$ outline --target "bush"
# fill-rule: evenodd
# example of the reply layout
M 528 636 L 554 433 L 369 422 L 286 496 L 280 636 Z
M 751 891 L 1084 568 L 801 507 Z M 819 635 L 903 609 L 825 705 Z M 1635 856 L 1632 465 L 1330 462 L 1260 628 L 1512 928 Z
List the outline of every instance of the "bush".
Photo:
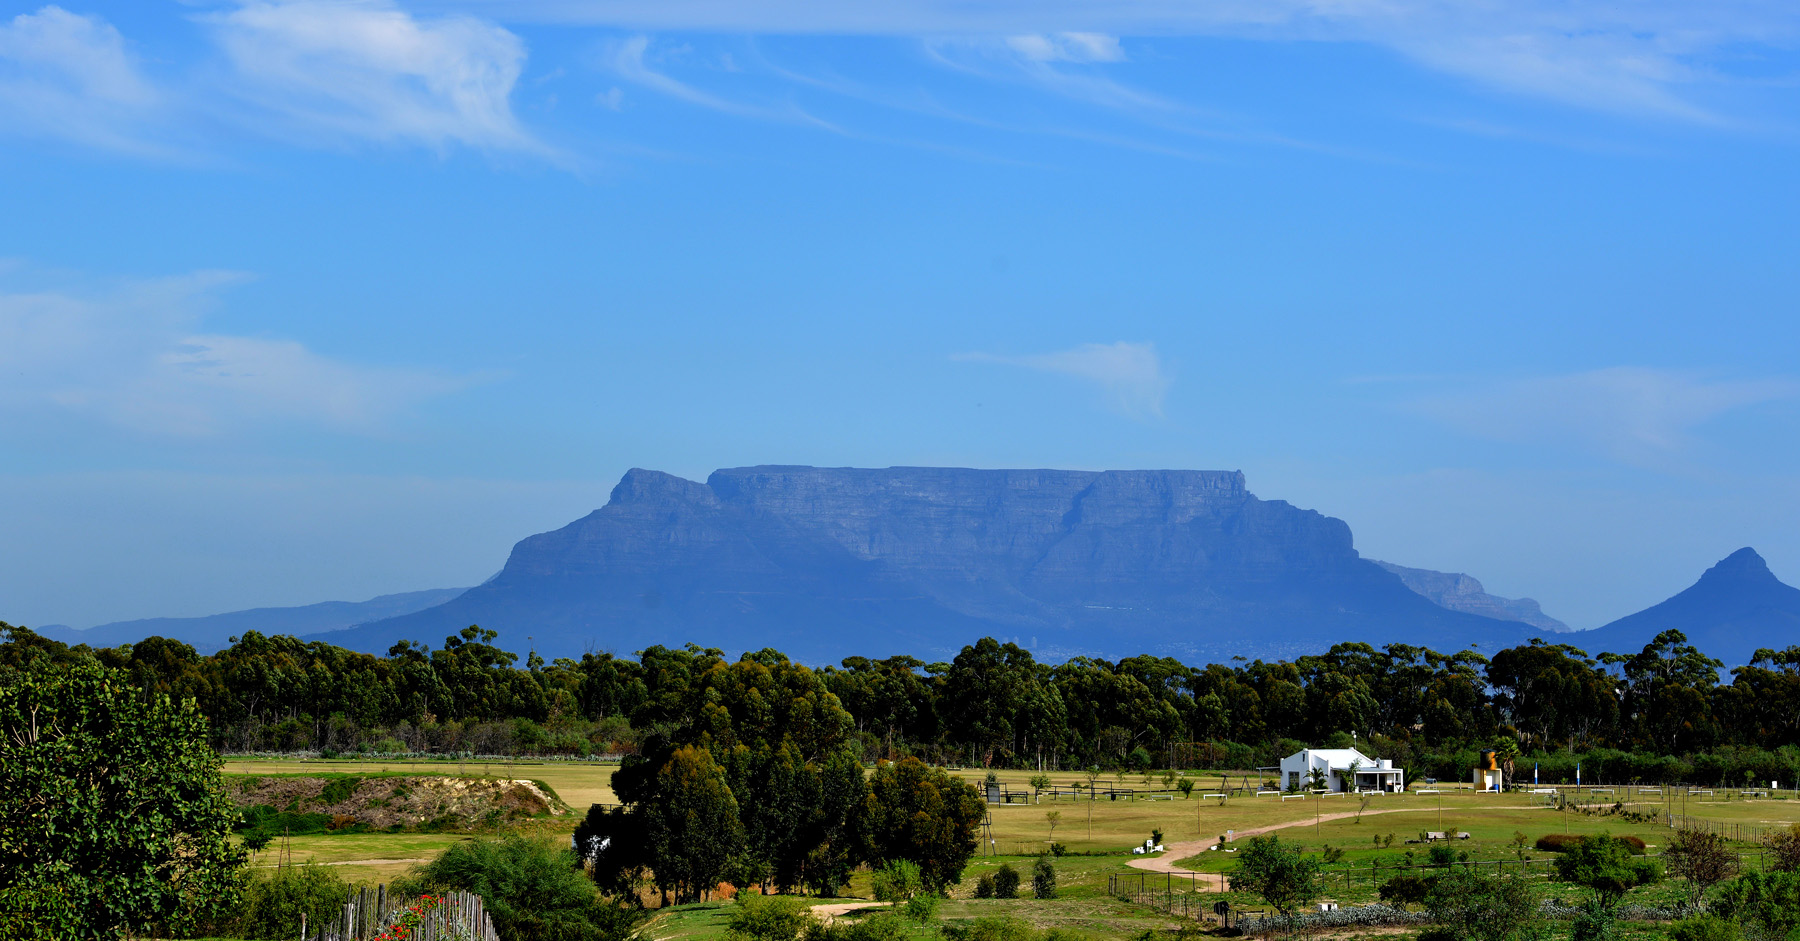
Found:
M 1056 897 L 1057 891 L 1056 871 L 1048 858 L 1041 856 L 1035 862 L 1033 868 L 1033 894 L 1036 899 L 1051 899 Z
M 362 782 L 362 778 L 355 776 L 339 776 L 328 779 L 321 792 L 319 800 L 322 804 L 329 805 L 339 804 L 351 797 Z
M 919 867 L 910 860 L 897 859 L 890 861 L 875 872 L 873 878 L 873 890 L 876 900 L 886 902 L 900 902 L 908 900 L 923 891 L 923 881 Z
M 978 879 L 974 893 L 974 897 L 978 899 L 990 899 L 995 897 L 996 889 L 996 883 L 992 873 L 983 873 Z
M 1709 914 L 1701 914 L 1679 921 L 1669 926 L 1668 935 L 1670 941 L 1738 941 L 1743 936 L 1739 926 L 1728 920 Z
M 1428 852 L 1429 865 L 1438 868 L 1450 868 L 1457 860 L 1456 852 L 1452 847 L 1445 845 L 1437 845 L 1430 848 Z
M 1589 837 L 1584 835 L 1574 834 L 1550 834 L 1540 837 L 1535 843 L 1535 848 L 1541 851 L 1562 853 L 1570 850 Z M 1623 842 L 1629 849 L 1630 855 L 1646 855 L 1647 844 L 1640 838 L 1628 835 L 1610 838 Z
M 943 934 L 946 941 L 1040 941 L 1030 925 L 1018 918 L 1001 916 L 981 918 L 969 923 L 952 923 L 944 926 Z
M 635 915 L 601 898 L 571 849 L 546 840 L 511 835 L 495 841 L 472 841 L 455 844 L 421 870 L 419 885 L 400 883 L 394 889 L 405 896 L 433 888 L 458 889 L 481 896 L 500 936 L 512 941 L 618 941 L 630 932 Z
M 335 923 L 342 911 L 349 886 L 332 868 L 310 864 L 281 867 L 254 875 L 246 887 L 242 911 L 234 927 L 240 937 L 266 939 L 289 938 L 297 933 L 304 914 L 309 934 Z
M 1783 936 L 1800 929 L 1800 873 L 1784 872 L 1759 873 L 1749 872 L 1721 886 L 1712 907 L 1714 913 L 1747 925 L 1755 925 L 1768 933 Z
M 730 938 L 746 941 L 793 941 L 802 931 L 817 923 L 812 917 L 808 907 L 801 899 L 785 896 L 766 896 L 740 893 L 726 922 Z
M 1018 897 L 1018 889 L 1021 879 L 1017 871 L 1008 864 L 1003 864 L 994 874 L 994 897 L 1001 899 L 1014 899 Z
M 1434 919 L 1457 941 L 1511 941 L 1535 936 L 1539 920 L 1538 903 L 1527 880 L 1519 875 L 1484 874 L 1467 868 L 1454 869 L 1432 879 L 1424 903 Z
M 1404 909 L 1408 905 L 1423 904 L 1436 882 L 1436 877 L 1422 877 L 1410 875 L 1399 875 L 1392 878 L 1382 885 L 1379 890 L 1379 897 L 1382 902 Z
M 905 933 L 904 926 L 899 918 L 891 913 L 882 912 L 873 914 L 859 920 L 837 919 L 828 924 L 814 919 L 807 923 L 801 936 L 802 941 L 901 941 Z
M 928 925 L 935 919 L 937 910 L 941 899 L 934 895 L 917 895 L 906 900 L 904 907 L 906 917 L 921 927 Z

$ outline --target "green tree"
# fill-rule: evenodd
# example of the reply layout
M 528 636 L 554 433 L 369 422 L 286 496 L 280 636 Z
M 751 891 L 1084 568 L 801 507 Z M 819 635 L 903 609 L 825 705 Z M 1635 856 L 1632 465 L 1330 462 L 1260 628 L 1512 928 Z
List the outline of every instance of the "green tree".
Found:
M 1033 896 L 1038 899 L 1048 899 L 1055 898 L 1057 893 L 1057 878 L 1055 870 L 1048 856 L 1040 855 L 1033 864 Z
M 1238 854 L 1238 866 L 1230 875 L 1231 891 L 1251 892 L 1263 898 L 1265 902 L 1285 917 L 1322 894 L 1321 865 L 1317 859 L 1304 857 L 1298 845 L 1282 843 L 1277 836 L 1252 837 Z
M 64 667 L 41 661 L 20 672 L 0 674 L 0 912 L 32 912 L 24 917 L 59 938 L 112 938 L 126 932 L 184 934 L 224 919 L 238 909 L 245 851 L 229 838 L 237 814 L 223 789 L 219 759 L 207 743 L 207 726 L 195 702 L 133 689 L 125 676 L 84 658 Z M 0 934 L 10 927 L 0 913 Z
M 677 749 L 657 772 L 655 798 L 643 805 L 647 854 L 654 881 L 665 897 L 672 892 L 679 903 L 707 899 L 727 874 L 729 864 L 742 845 L 743 835 L 738 804 L 722 772 L 705 748 L 690 746 Z
M 1609 834 L 1602 833 L 1581 839 L 1559 855 L 1554 863 L 1558 880 L 1588 888 L 1602 907 L 1610 910 L 1633 888 L 1654 883 L 1660 879 L 1662 872 L 1654 860 L 1632 857 L 1630 844 Z
M 995 898 L 1004 899 L 1012 899 L 1017 898 L 1018 887 L 1021 881 L 1019 873 L 1009 864 L 1002 864 L 994 873 Z
M 401 882 L 394 888 L 403 894 L 430 889 L 458 889 L 481 896 L 500 936 L 519 941 L 619 941 L 631 931 L 635 914 L 601 898 L 583 874 L 575 853 L 550 841 L 513 834 L 498 840 L 476 840 L 454 844 L 421 870 L 416 882 Z
M 973 786 L 940 769 L 930 767 L 913 757 L 880 764 L 874 773 L 860 820 L 864 858 L 877 865 L 901 858 L 918 864 L 924 884 L 935 893 L 957 882 L 978 846 L 977 829 L 986 812 L 982 797 Z
M 925 888 L 919 867 L 913 862 L 903 859 L 894 859 L 874 871 L 872 880 L 874 896 L 879 902 L 903 902 L 920 894 Z
M 1540 923 L 1537 900 L 1525 878 L 1517 874 L 1487 875 L 1465 867 L 1455 868 L 1434 878 L 1423 902 L 1434 919 L 1457 941 L 1512 941 L 1536 936 Z

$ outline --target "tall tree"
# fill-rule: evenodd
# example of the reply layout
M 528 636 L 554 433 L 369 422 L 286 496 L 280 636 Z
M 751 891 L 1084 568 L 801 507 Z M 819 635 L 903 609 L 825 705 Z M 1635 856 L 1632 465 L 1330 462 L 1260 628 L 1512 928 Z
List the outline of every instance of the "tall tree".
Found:
M 894 762 L 881 763 L 874 772 L 859 822 L 864 859 L 878 866 L 893 860 L 907 860 L 917 865 L 926 884 L 936 893 L 957 882 L 978 847 L 977 830 L 987 810 L 976 787 L 939 768 L 931 768 L 913 757 Z
M 0 675 L 0 909 L 34 912 L 31 919 L 58 938 L 113 938 L 128 932 L 185 935 L 233 911 L 241 889 L 244 851 L 229 839 L 237 815 L 223 788 L 218 757 L 208 745 L 206 724 L 194 701 L 141 691 L 124 675 L 84 659 L 69 665 L 34 664 L 23 671 Z

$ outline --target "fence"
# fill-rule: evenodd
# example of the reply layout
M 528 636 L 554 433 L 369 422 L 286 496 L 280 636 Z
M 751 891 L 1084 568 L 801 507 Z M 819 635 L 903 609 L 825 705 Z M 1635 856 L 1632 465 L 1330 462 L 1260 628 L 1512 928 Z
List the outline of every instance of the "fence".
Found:
M 454 892 L 438 897 L 438 904 L 419 906 L 420 899 L 393 897 L 385 884 L 374 887 L 352 887 L 337 923 L 309 935 L 303 916 L 299 937 L 304 941 L 365 941 L 382 937 L 386 930 L 405 918 L 417 917 L 417 925 L 404 935 L 407 941 L 500 941 L 480 897 L 464 892 Z

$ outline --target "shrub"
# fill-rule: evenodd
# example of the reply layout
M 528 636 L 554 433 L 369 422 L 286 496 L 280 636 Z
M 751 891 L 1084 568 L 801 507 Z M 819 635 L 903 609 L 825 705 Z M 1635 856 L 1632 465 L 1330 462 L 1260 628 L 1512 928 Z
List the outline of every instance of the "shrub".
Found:
M 1550 834 L 1539 838 L 1535 843 L 1535 848 L 1541 851 L 1562 853 L 1566 852 L 1590 837 L 1577 834 Z M 1622 842 L 1627 846 L 1631 855 L 1646 855 L 1647 844 L 1640 838 L 1628 835 L 1608 838 Z
M 512 941 L 616 941 L 630 932 L 635 915 L 600 898 L 571 849 L 546 840 L 510 835 L 496 841 L 472 841 L 455 844 L 421 870 L 419 885 L 397 884 L 395 890 L 408 895 L 432 887 L 465 890 L 481 897 L 499 935 Z
M 726 923 L 730 938 L 746 941 L 791 941 L 816 923 L 803 900 L 793 897 L 740 894 Z
M 1428 852 L 1428 864 L 1433 867 L 1440 868 L 1447 868 L 1453 865 L 1457 860 L 1457 853 L 1452 847 L 1445 845 L 1431 846 Z
M 994 897 L 1000 899 L 1014 899 L 1018 897 L 1018 889 L 1021 879 L 1019 874 L 1010 864 L 1003 864 L 995 871 L 993 879 L 994 889 Z
M 922 927 L 931 923 L 935 918 L 941 898 L 934 895 L 916 895 L 911 898 L 907 899 L 904 906 L 906 917 Z
M 1057 883 L 1055 870 L 1048 858 L 1040 855 L 1034 864 L 1033 871 L 1033 893 L 1035 898 L 1042 899 L 1048 899 L 1055 898 L 1057 893 Z
M 1794 824 L 1788 828 L 1770 833 L 1764 840 L 1770 856 L 1770 868 L 1777 871 L 1800 871 L 1800 824 Z
M 253 876 L 246 887 L 243 908 L 235 926 L 238 935 L 247 938 L 286 938 L 296 934 L 304 914 L 309 933 L 336 923 L 343 909 L 348 885 L 332 868 L 308 864 L 263 871 Z
M 1701 914 L 1679 921 L 1669 926 L 1668 935 L 1670 941 L 1738 941 L 1743 936 L 1739 926 L 1728 920 L 1709 914 Z
M 873 914 L 859 920 L 837 919 L 828 924 L 812 919 L 806 925 L 801 936 L 802 941 L 901 941 L 905 933 L 904 926 L 899 918 L 891 913 L 883 912 Z
M 319 800 L 326 805 L 338 804 L 350 798 L 361 783 L 363 778 L 355 776 L 341 776 L 328 779 L 321 792 Z
M 990 899 L 995 897 L 996 889 L 996 882 L 992 873 L 983 873 L 978 879 L 974 893 L 974 897 L 978 899 Z
M 1486 874 L 1465 868 L 1452 870 L 1434 878 L 1424 903 L 1434 919 L 1457 941 L 1507 941 L 1532 936 L 1539 920 L 1537 901 L 1527 880 L 1519 875 Z
M 1754 925 L 1779 937 L 1800 929 L 1800 873 L 1784 872 L 1759 873 L 1749 872 L 1721 886 L 1717 898 L 1712 905 L 1712 912 L 1743 924 Z
M 1399 875 L 1392 878 L 1382 885 L 1379 890 L 1379 897 L 1381 901 L 1402 909 L 1408 905 L 1424 903 L 1436 881 L 1436 877 L 1422 877 L 1410 875 Z
M 1321 857 L 1324 863 L 1329 864 L 1334 864 L 1340 861 L 1344 854 L 1344 849 L 1327 844 L 1322 847 L 1321 853 Z
M 1002 916 L 981 918 L 969 923 L 954 923 L 945 925 L 943 932 L 946 941 L 1039 941 L 1029 924 L 1017 918 Z
M 890 861 L 875 872 L 873 879 L 873 889 L 876 900 L 886 902 L 903 902 L 923 892 L 923 881 L 919 867 L 909 860 L 897 859 Z

